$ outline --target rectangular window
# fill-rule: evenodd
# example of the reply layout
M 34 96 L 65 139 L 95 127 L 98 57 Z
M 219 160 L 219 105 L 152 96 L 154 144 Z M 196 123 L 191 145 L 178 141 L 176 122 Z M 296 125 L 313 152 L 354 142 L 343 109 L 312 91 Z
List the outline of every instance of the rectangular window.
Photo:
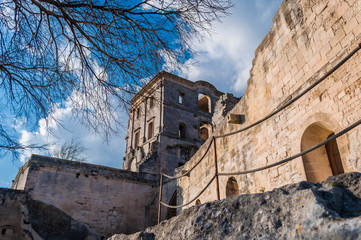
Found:
M 184 102 L 184 94 L 183 93 L 179 93 L 178 103 L 181 104 L 185 103 Z
M 153 130 L 154 126 L 153 128 L 153 122 L 149 122 L 148 125 L 148 139 L 151 139 L 153 136 Z
M 149 107 L 150 109 L 153 108 L 154 104 L 154 99 L 155 98 L 151 97 L 149 99 Z
M 139 146 L 139 131 L 135 132 L 135 145 L 134 143 L 135 149 Z
M 138 107 L 136 111 L 136 118 L 139 119 L 140 115 L 140 107 Z

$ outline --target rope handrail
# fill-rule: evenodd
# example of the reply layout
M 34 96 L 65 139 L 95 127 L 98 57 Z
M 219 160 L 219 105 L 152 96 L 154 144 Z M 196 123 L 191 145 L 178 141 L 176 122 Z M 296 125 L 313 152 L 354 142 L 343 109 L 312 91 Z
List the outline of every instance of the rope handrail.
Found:
M 212 138 L 212 139 L 209 143 L 207 148 L 203 155 L 198 161 L 197 163 L 184 173 L 180 174 L 181 175 L 172 176 L 162 173 L 160 174 L 168 178 L 173 180 L 176 179 L 183 177 L 187 175 L 201 162 L 208 152 L 210 148 L 212 143 L 214 140 L 214 138 Z M 169 182 L 168 180 L 167 182 Z
M 169 208 L 181 208 L 190 204 L 194 201 L 206 190 L 216 177 L 217 176 L 213 176 L 206 186 L 191 200 L 187 203 L 181 205 L 175 206 L 169 205 L 161 201 L 159 202 L 163 205 Z
M 361 43 L 359 43 L 357 47 L 330 70 L 318 80 L 312 84 L 298 95 L 292 99 L 280 108 L 272 112 L 263 118 L 245 127 L 240 129 L 233 132 L 228 133 L 220 135 L 214 136 L 214 138 L 218 138 L 230 136 L 247 130 L 265 121 L 281 111 L 289 106 L 300 98 L 324 80 L 329 76 L 341 66 L 350 58 L 361 49 Z
M 361 124 L 361 119 L 359 120 L 343 130 L 329 138 L 315 145 L 314 146 L 303 151 L 290 157 L 280 161 L 263 167 L 250 170 L 246 171 L 229 173 L 218 173 L 219 176 L 238 175 L 251 173 L 267 169 L 293 160 L 298 157 L 302 156 L 312 151 L 341 136 L 356 127 Z M 216 177 L 216 175 L 214 175 L 205 187 L 191 200 L 188 203 L 176 206 L 169 205 L 161 201 L 159 202 L 163 205 L 169 208 L 181 208 L 190 204 L 194 201 L 206 190 Z
M 356 127 L 361 124 L 361 119 L 356 122 L 338 133 L 327 139 L 321 142 L 316 145 L 301 152 L 285 159 L 269 165 L 262 167 L 250 170 L 238 172 L 228 173 L 218 173 L 218 175 L 222 176 L 235 175 L 239 175 L 251 173 L 267 169 L 290 161 L 294 159 L 304 155 L 312 151 L 341 136 Z

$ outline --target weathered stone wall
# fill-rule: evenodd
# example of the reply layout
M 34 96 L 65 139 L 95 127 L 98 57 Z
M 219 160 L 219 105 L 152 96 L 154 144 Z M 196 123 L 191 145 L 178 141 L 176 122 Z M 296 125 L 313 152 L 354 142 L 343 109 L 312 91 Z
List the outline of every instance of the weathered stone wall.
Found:
M 221 122 L 223 121 L 226 116 L 235 106 L 238 102 L 239 102 L 240 98 L 234 97 L 233 94 L 227 93 L 220 96 L 220 98 L 216 103 L 214 110 L 214 113 L 212 117 L 213 128 L 216 129 Z
M 262 118 L 294 97 L 326 73 L 361 42 L 361 2 L 356 0 L 313 1 L 309 0 L 285 0 L 273 19 L 274 25 L 256 51 L 248 86 L 241 100 L 231 112 L 237 114 L 244 114 L 246 122 L 241 125 L 222 122 L 214 134 L 219 135 L 240 129 Z M 253 128 L 238 134 L 216 140 L 219 172 L 232 172 L 258 168 L 279 161 L 300 152 L 304 134 L 310 126 L 336 133 L 340 131 L 361 118 L 361 74 L 359 66 L 361 62 L 361 50 L 321 83 L 286 109 Z M 234 176 L 238 184 L 239 193 L 253 193 L 272 189 L 290 183 L 306 180 L 305 167 L 301 156 L 295 160 L 261 172 L 238 176 Z M 208 182 L 214 174 L 214 153 L 212 148 L 202 162 L 189 176 L 177 181 L 182 194 L 179 201 L 185 203 L 194 197 Z M 361 171 L 360 151 L 361 143 L 361 128 L 359 127 L 337 139 L 337 143 L 344 172 Z M 216 199 L 216 186 L 214 181 L 210 186 L 199 198 L 202 203 Z M 207 146 L 207 141 L 183 168 L 190 169 L 203 154 Z M 221 198 L 226 198 L 226 187 L 229 176 L 219 176 Z M 315 171 L 323 170 L 318 167 Z
M 23 203 L 25 203 L 26 199 L 26 192 L 7 189 L 2 189 L 1 187 L 0 192 L 0 239 L 6 240 L 19 239 L 30 239 L 28 235 L 23 230 L 22 213 L 23 209 L 22 208 Z
M 123 169 L 134 171 L 139 171 L 139 167 L 145 159 L 150 157 L 146 155 L 152 154 L 151 144 L 158 141 L 158 136 L 161 131 L 161 126 L 163 93 L 163 87 L 161 82 L 156 83 L 144 93 L 142 95 L 133 105 L 130 111 L 130 114 L 126 139 L 126 144 L 127 142 L 125 160 L 123 164 Z M 151 121 L 153 124 L 153 133 L 151 138 L 149 138 L 149 131 L 148 126 Z M 153 100 L 153 106 L 150 105 L 151 97 Z M 136 133 L 140 135 L 136 141 Z M 138 141 L 138 147 L 135 147 L 137 141 Z
M 60 209 L 70 216 L 77 220 L 88 224 L 102 236 L 108 236 L 117 232 L 129 233 L 141 230 L 148 226 L 156 224 L 157 219 L 158 177 L 151 174 L 141 173 L 137 173 L 84 163 L 76 162 L 33 155 L 24 167 L 25 171 L 20 171 L 13 185 L 13 189 L 17 186 L 24 186 L 23 190 L 28 191 L 30 198 L 50 204 Z M 26 179 L 26 183 L 18 183 L 18 179 Z M 23 173 L 27 176 L 22 177 Z

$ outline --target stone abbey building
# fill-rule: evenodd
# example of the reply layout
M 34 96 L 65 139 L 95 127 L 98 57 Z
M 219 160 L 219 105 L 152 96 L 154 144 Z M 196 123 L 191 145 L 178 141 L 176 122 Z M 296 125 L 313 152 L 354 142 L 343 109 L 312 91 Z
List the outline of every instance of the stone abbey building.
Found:
M 225 116 L 227 108 L 231 108 L 239 100 L 231 95 L 224 95 L 213 86 L 205 81 L 201 81 L 193 82 L 166 72 L 161 72 L 152 79 L 131 101 L 130 116 L 126 139 L 127 145 L 125 158 L 122 169 L 140 172 L 145 172 L 157 174 L 164 172 L 169 172 L 185 164 L 190 158 L 207 139 L 212 134 L 213 130 L 212 118 L 217 102 L 220 97 L 228 99 L 217 106 L 217 111 L 222 112 Z
M 240 100 L 218 91 L 211 85 L 205 82 L 192 82 L 165 72 L 160 73 L 133 98 L 127 134 L 127 144 L 123 170 L 33 155 L 20 170 L 11 189 L 0 189 L 1 204 L 0 209 L 0 239 L 46 239 L 49 233 L 38 226 L 40 221 L 55 212 L 62 216 L 68 229 L 84 237 L 95 236 L 108 237 L 116 233 L 129 233 L 141 230 L 157 223 L 159 191 L 159 174 L 164 172 L 175 176 L 190 170 L 188 174 L 171 182 L 164 180 L 162 202 L 179 205 L 189 203 L 185 208 L 237 194 L 263 192 L 287 184 L 305 180 L 316 182 L 343 172 L 361 171 L 361 127 L 357 126 L 334 140 L 334 136 L 361 120 L 361 36 L 361 2 L 357 0 L 288 0 L 283 2 L 273 19 L 274 24 L 256 51 L 247 88 Z M 280 164 L 281 160 L 287 159 L 327 139 L 328 143 L 311 152 Z M 175 214 L 162 206 L 161 221 Z M 239 173 L 273 165 L 260 171 L 239 174 Z M 257 124 L 252 124 L 266 118 Z M 215 178 L 215 168 L 218 172 Z

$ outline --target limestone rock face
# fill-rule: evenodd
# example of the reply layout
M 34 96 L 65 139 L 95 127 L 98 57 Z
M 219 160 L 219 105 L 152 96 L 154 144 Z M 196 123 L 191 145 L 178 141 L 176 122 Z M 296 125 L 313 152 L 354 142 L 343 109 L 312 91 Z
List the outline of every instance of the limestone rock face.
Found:
M 158 239 L 343 239 L 361 239 L 361 173 L 348 173 L 334 177 L 330 177 L 324 182 L 315 184 L 305 181 L 294 184 L 287 185 L 269 192 L 254 194 L 245 194 L 192 207 L 183 211 L 180 215 L 153 227 L 148 228 L 144 231 L 131 235 L 114 235 L 110 240 Z

